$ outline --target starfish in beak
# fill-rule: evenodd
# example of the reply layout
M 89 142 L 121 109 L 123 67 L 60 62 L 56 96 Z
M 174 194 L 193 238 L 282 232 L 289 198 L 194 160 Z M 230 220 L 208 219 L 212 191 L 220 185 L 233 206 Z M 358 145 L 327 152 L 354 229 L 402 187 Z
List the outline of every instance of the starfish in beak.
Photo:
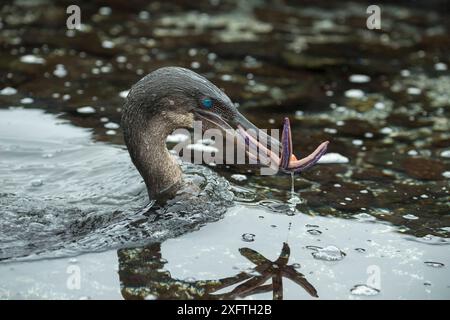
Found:
M 250 134 L 240 127 L 239 132 L 247 147 L 247 153 L 250 159 L 252 159 L 260 164 L 270 166 L 274 164 L 283 172 L 288 173 L 299 173 L 315 165 L 326 152 L 329 141 L 322 142 L 309 156 L 299 159 L 293 154 L 292 135 L 289 118 L 284 118 L 281 141 L 279 142 L 266 136 L 262 136 L 264 141 L 269 141 L 273 147 L 281 149 L 281 153 L 280 155 L 264 145 L 261 142 L 257 135 Z
M 293 172 L 295 173 L 303 171 L 311 167 L 318 162 L 319 159 L 325 154 L 329 141 L 322 142 L 311 154 L 303 158 L 299 159 L 293 154 L 292 140 L 292 136 L 289 118 L 285 117 L 283 124 L 283 128 L 281 142 L 281 156 L 279 165 L 281 169 L 286 172 Z

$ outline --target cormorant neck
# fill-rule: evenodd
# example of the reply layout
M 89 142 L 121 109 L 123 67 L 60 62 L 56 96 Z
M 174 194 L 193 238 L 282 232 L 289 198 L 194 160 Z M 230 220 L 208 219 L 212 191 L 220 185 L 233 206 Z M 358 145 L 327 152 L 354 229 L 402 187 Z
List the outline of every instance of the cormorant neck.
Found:
M 175 194 L 182 182 L 182 172 L 179 165 L 174 158 L 169 152 L 166 146 L 166 138 L 171 132 L 167 126 L 167 122 L 159 113 L 148 119 L 139 118 L 129 121 L 128 116 L 124 114 L 123 125 L 125 141 L 132 160 L 145 182 L 150 199 L 158 200 L 162 198 L 171 198 Z

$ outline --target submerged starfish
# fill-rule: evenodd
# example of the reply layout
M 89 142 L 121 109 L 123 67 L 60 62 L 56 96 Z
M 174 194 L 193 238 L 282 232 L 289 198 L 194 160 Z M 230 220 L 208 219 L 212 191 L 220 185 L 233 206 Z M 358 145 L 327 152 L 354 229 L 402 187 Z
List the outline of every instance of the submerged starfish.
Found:
M 247 132 L 240 128 L 239 132 L 244 140 L 247 147 L 248 147 L 247 154 L 250 158 L 258 163 L 270 166 L 270 165 L 274 164 L 284 172 L 292 172 L 297 173 L 305 170 L 316 164 L 325 153 L 329 142 L 327 141 L 323 142 L 309 155 L 303 158 L 299 159 L 293 154 L 292 135 L 289 118 L 284 118 L 281 142 L 281 155 L 262 145 L 260 139 L 263 138 L 264 142 L 274 143 L 274 141 L 261 132 L 258 133 L 259 137 L 254 133 Z M 255 159 L 254 154 L 258 154 L 259 159 Z M 277 141 L 274 145 L 278 146 Z

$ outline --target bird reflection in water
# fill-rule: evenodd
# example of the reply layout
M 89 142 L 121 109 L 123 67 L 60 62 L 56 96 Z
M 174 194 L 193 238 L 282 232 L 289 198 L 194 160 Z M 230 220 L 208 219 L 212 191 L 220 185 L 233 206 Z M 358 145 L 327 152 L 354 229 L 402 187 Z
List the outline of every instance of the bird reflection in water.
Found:
M 271 261 L 253 249 L 240 247 L 239 251 L 241 255 L 256 265 L 251 272 L 240 272 L 234 276 L 215 280 L 205 280 L 191 281 L 172 278 L 170 272 L 162 268 L 168 262 L 162 258 L 160 242 L 142 248 L 122 249 L 118 251 L 119 263 L 119 273 L 122 294 L 125 299 L 229 299 L 244 298 L 252 295 L 269 292 L 273 292 L 273 299 L 283 299 L 283 278 L 287 278 L 303 288 L 311 297 L 318 297 L 317 291 L 307 280 L 303 274 L 297 271 L 293 265 L 288 265 L 290 254 L 290 248 L 287 243 L 283 243 L 281 253 L 275 261 Z M 265 284 L 270 278 L 272 283 Z

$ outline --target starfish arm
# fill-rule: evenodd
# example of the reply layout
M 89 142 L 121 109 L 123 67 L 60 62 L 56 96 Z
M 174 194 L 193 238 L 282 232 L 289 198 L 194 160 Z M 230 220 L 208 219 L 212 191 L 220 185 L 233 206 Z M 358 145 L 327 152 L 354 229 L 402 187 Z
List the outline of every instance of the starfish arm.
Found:
M 289 162 L 288 171 L 300 172 L 305 170 L 317 163 L 320 158 L 326 153 L 327 147 L 329 143 L 330 142 L 326 141 L 322 143 L 311 153 L 311 154 L 299 160 L 292 160 Z
M 281 272 L 278 272 L 274 274 L 272 278 L 273 290 L 273 299 L 276 300 L 282 300 L 283 298 L 283 289 L 282 276 Z
M 282 147 L 281 154 L 280 167 L 284 169 L 287 169 L 292 155 L 293 150 L 292 145 L 292 134 L 290 125 L 289 118 L 285 117 L 284 120 L 282 133 L 281 142 Z
M 283 243 L 282 251 L 281 252 L 279 257 L 274 263 L 278 265 L 280 268 L 286 265 L 287 265 L 289 259 L 290 253 L 290 248 L 288 244 L 287 243 Z
M 290 266 L 286 266 L 282 271 L 283 276 L 284 276 L 296 283 L 305 289 L 310 295 L 314 297 L 318 297 L 317 292 L 313 285 L 307 281 L 303 274 L 297 272 L 294 268 Z
M 206 293 L 212 293 L 214 292 L 233 285 L 239 283 L 248 279 L 252 276 L 245 272 L 242 272 L 233 277 L 229 277 L 217 280 L 208 280 L 199 283 L 200 286 L 205 289 Z
M 227 296 L 230 298 L 234 298 L 239 297 L 246 294 L 257 287 L 264 284 L 271 276 L 270 274 L 266 275 L 258 276 L 253 277 L 242 284 L 239 285 L 230 292 Z
M 256 265 L 268 264 L 272 264 L 272 262 L 256 251 L 252 249 L 248 248 L 240 248 L 239 250 L 240 254 L 249 260 Z
M 242 294 L 240 294 L 240 297 L 243 298 L 251 295 L 273 291 L 273 286 L 272 284 L 268 284 L 266 285 L 258 286 L 252 290 Z

